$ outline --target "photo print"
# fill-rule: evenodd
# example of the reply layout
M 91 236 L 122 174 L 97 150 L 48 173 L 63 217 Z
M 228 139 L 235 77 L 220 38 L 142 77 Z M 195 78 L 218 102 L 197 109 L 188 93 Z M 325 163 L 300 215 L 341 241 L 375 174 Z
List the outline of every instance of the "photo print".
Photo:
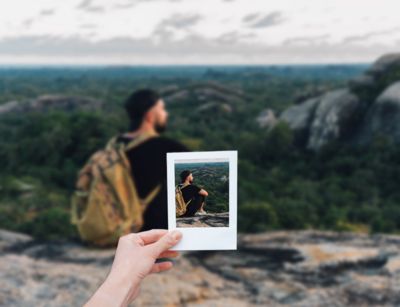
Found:
M 207 152 L 191 152 L 167 153 L 168 193 L 168 217 L 169 229 L 179 229 L 184 235 L 182 241 L 176 246 L 176 250 L 204 250 L 227 249 L 236 249 L 237 209 L 237 151 L 211 151 Z

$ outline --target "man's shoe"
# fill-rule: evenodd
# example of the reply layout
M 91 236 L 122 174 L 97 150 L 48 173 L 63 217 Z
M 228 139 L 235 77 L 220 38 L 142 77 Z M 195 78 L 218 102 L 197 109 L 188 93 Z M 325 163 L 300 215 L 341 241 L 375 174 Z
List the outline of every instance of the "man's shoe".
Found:
M 207 213 L 207 212 L 203 210 L 204 211 L 199 211 L 195 214 L 198 215 L 206 215 Z

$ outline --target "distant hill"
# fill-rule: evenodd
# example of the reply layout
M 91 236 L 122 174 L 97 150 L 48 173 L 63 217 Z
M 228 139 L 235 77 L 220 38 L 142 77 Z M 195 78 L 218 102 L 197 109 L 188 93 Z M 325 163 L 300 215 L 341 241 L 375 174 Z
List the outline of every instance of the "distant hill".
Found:
M 104 105 L 104 103 L 98 100 L 92 98 L 86 97 L 69 96 L 59 95 L 42 95 L 35 99 L 30 99 L 19 101 L 11 101 L 0 105 L 0 115 L 14 114 L 18 114 L 29 112 L 44 112 L 52 110 L 67 111 L 65 112 L 79 110 L 91 111 L 100 110 Z

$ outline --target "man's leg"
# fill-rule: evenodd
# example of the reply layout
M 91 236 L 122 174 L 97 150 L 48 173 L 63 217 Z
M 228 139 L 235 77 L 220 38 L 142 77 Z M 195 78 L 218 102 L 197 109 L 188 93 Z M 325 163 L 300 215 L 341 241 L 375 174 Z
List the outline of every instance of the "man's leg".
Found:
M 202 208 L 205 198 L 203 195 L 199 195 L 195 197 L 194 197 L 187 207 L 186 213 L 182 216 L 185 217 L 189 217 L 194 216 L 196 212 Z

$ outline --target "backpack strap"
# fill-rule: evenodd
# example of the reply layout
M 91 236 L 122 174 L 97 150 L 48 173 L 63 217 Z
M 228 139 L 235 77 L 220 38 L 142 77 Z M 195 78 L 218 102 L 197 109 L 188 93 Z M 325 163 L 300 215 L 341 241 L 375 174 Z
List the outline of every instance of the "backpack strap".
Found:
M 176 188 L 178 191 L 178 192 L 182 194 L 182 200 L 183 198 L 182 189 L 191 184 L 189 184 L 189 183 L 187 184 L 182 185 L 184 184 L 178 184 Z M 187 205 L 193 200 L 191 199 L 185 204 Z
M 117 141 L 120 136 L 122 136 L 122 134 L 117 135 L 111 138 L 107 143 L 105 147 L 105 149 L 121 148 L 121 147 L 126 151 L 127 151 L 137 146 L 150 138 L 159 136 L 160 135 L 156 132 L 151 131 L 147 131 L 142 133 L 132 139 L 128 144 L 121 146 L 121 144 Z
M 126 156 L 126 152 L 135 147 L 143 143 L 147 140 L 151 138 L 159 136 L 158 135 L 158 133 L 154 132 L 145 132 L 140 134 L 131 141 L 126 145 L 121 147 L 120 149 L 120 153 L 124 163 L 126 167 L 131 167 L 129 161 Z M 147 206 L 147 205 L 151 203 L 151 202 L 159 192 L 161 190 L 162 184 L 157 184 L 146 196 L 146 197 L 141 199 L 141 200 L 145 210 Z M 111 146 L 115 146 L 118 136 L 113 138 L 109 141 L 110 145 Z M 136 188 L 136 184 L 134 179 L 132 175 L 132 182 Z
M 151 138 L 159 136 L 158 133 L 154 132 L 146 132 L 142 133 L 137 136 L 124 147 L 124 150 L 127 151 L 137 146 L 147 140 Z
M 146 208 L 148 204 L 151 203 L 151 202 L 159 192 L 161 189 L 162 184 L 158 184 L 144 199 L 141 200 Z

